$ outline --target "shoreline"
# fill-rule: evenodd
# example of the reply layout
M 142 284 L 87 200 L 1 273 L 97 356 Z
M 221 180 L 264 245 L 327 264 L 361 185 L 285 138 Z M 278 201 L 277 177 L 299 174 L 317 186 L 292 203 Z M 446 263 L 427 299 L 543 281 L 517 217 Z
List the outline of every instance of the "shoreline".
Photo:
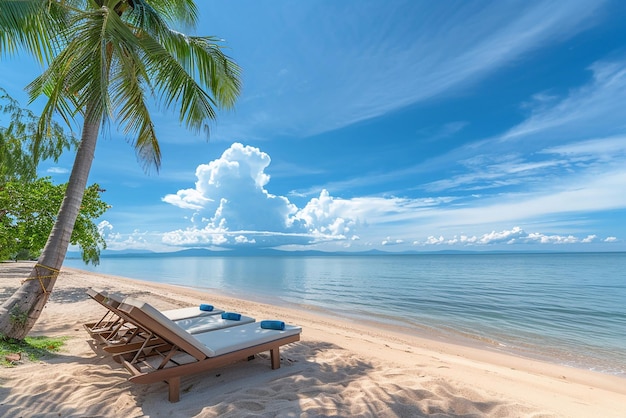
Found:
M 50 299 L 31 335 L 70 336 L 70 340 L 62 353 L 45 361 L 3 370 L 0 389 L 0 415 L 41 416 L 45 414 L 67 416 L 89 415 L 138 416 L 169 414 L 173 416 L 273 416 L 284 414 L 307 416 L 455 416 L 592 416 L 619 417 L 626 408 L 626 385 L 621 377 L 510 355 L 505 353 L 407 334 L 389 327 L 348 320 L 290 306 L 278 306 L 216 294 L 190 287 L 151 282 L 90 272 L 72 268 L 64 268 Z M 115 291 L 145 300 L 162 310 L 206 302 L 262 320 L 275 318 L 303 327 L 301 341 L 284 348 L 281 369 L 271 371 L 264 360 L 224 367 L 218 375 L 207 373 L 183 379 L 181 403 L 168 404 L 165 384 L 138 385 L 127 382 L 128 375 L 120 365 L 91 348 L 88 335 L 80 325 L 102 315 L 104 310 L 84 293 L 88 287 Z M 29 269 L 29 263 L 1 263 L 0 268 L 0 288 L 3 301 L 20 283 L 19 277 L 6 277 L 2 273 L 14 266 Z M 95 406 L 86 405 L 80 393 L 92 399 Z M 103 385 L 103 380 L 110 383 L 105 390 L 95 390 Z
M 626 289 L 619 279 L 626 264 L 626 257 L 573 257 L 569 254 L 538 260 L 532 257 L 506 254 L 504 261 L 490 255 L 486 258 L 473 256 L 455 257 L 440 256 L 421 261 L 416 257 L 355 257 L 334 257 L 323 261 L 310 257 L 166 257 L 152 260 L 148 257 L 110 258 L 97 267 L 70 262 L 65 266 L 98 273 L 116 275 L 155 282 L 187 286 L 236 298 L 315 311 L 359 322 L 371 320 L 376 327 L 393 328 L 423 337 L 456 343 L 614 375 L 626 378 L 622 319 L 626 312 L 622 302 Z M 601 277 L 592 279 L 606 264 L 613 268 Z M 613 286 L 616 292 L 605 291 Z
M 279 306 L 292 310 L 303 311 L 325 318 L 334 318 L 345 322 L 366 324 L 371 328 L 383 328 L 388 331 L 392 331 L 398 334 L 422 338 L 428 340 L 446 342 L 454 345 L 510 355 L 566 367 L 595 372 L 626 379 L 626 371 L 622 368 L 617 368 L 606 358 L 601 359 L 593 356 L 581 357 L 579 352 L 573 353 L 561 347 L 556 349 L 552 347 L 552 353 L 541 349 L 547 345 L 539 343 L 523 345 L 506 344 L 488 337 L 475 331 L 457 329 L 453 326 L 436 327 L 410 321 L 403 323 L 396 317 L 385 317 L 376 312 L 368 313 L 364 311 L 355 312 L 341 308 L 332 312 L 322 306 L 311 303 L 299 303 L 266 294 L 259 295 L 246 291 L 239 295 L 222 289 L 162 281 L 154 281 L 86 270 L 75 267 L 64 267 L 89 274 L 99 274 L 139 281 L 177 287 L 214 295 L 268 305 Z

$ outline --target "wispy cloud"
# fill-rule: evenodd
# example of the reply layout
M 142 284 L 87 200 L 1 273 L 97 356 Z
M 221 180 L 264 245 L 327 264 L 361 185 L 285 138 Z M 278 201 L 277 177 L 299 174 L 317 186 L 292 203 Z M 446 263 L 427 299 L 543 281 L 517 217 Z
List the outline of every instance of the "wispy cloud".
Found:
M 599 62 L 592 65 L 592 78 L 588 83 L 570 92 L 566 97 L 545 101 L 533 109 L 528 118 L 500 135 L 465 144 L 445 154 L 420 163 L 411 169 L 406 168 L 385 174 L 390 178 L 408 177 L 420 172 L 435 172 L 440 167 L 447 167 L 447 172 L 438 171 L 442 178 L 417 186 L 428 193 L 454 193 L 476 191 L 498 193 L 515 191 L 545 193 L 570 182 L 574 184 L 587 176 L 595 176 L 626 165 L 626 109 L 623 105 L 626 95 L 626 59 L 621 61 Z
M 56 167 L 51 167 L 46 170 L 47 173 L 52 174 L 65 174 L 69 173 L 69 170 L 68 169 L 63 167 L 59 167 L 55 166 Z
M 595 15 L 602 7 L 604 2 L 571 1 L 557 5 L 549 1 L 501 3 L 458 2 L 450 14 L 450 3 L 393 2 L 387 3 L 364 1 L 355 9 L 354 4 L 332 3 L 311 7 L 307 15 L 295 14 L 291 19 L 303 19 L 286 23 L 282 51 L 291 55 L 289 61 L 255 41 L 255 50 L 251 52 L 255 65 L 268 66 L 267 61 L 288 62 L 280 68 L 282 76 L 249 80 L 237 119 L 220 128 L 220 134 L 230 138 L 243 138 L 263 132 L 267 135 L 307 136 L 340 128 L 364 120 L 376 117 L 409 105 L 464 88 L 530 52 L 570 37 L 593 24 Z M 305 33 L 316 33 L 314 37 L 299 36 Z M 323 14 L 323 19 L 315 19 L 315 14 Z M 231 129 L 236 130 L 237 136 L 229 135 Z M 241 125 L 242 112 L 247 123 Z
M 552 143 L 575 140 L 590 136 L 607 135 L 612 135 L 623 132 L 626 127 L 624 120 L 625 113 L 623 101 L 626 96 L 626 61 L 622 59 L 610 62 L 597 62 L 590 67 L 592 78 L 591 82 L 580 88 L 572 91 L 568 96 L 552 107 L 539 106 L 527 120 L 511 129 L 499 138 L 503 141 L 520 140 L 531 137 L 536 141 L 547 140 Z

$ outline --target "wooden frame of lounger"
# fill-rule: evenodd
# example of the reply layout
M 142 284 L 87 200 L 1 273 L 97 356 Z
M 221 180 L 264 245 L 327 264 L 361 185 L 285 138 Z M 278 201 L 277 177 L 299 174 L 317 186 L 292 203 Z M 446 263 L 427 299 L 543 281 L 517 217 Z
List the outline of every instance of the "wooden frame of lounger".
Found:
M 149 330 L 156 339 L 168 342 L 157 347 L 151 347 L 147 353 L 145 347 L 136 349 L 133 359 L 119 356 L 116 360 L 122 363 L 125 368 L 131 373 L 130 381 L 139 384 L 149 384 L 163 381 L 168 384 L 168 398 L 170 402 L 177 402 L 180 398 L 180 386 L 181 378 L 188 375 L 197 374 L 243 360 L 262 352 L 269 351 L 271 360 L 271 368 L 276 369 L 280 367 L 280 347 L 300 340 L 301 329 L 297 327 L 290 327 L 285 331 L 263 330 L 271 333 L 271 337 L 266 336 L 256 342 L 252 342 L 249 346 L 212 356 L 208 353 L 210 349 L 204 345 L 194 336 L 181 329 L 171 327 L 148 315 L 137 306 L 126 301 L 118 308 L 139 323 L 142 328 Z M 219 338 L 226 332 L 237 332 L 245 327 L 260 327 L 260 322 L 196 335 L 198 338 L 212 336 Z M 149 361 L 161 359 L 156 366 Z
M 102 318 L 94 323 L 87 323 L 82 325 L 90 336 L 100 343 L 109 343 L 111 337 L 119 334 L 122 329 L 126 327 L 128 323 L 136 325 L 123 313 L 116 308 L 122 303 L 124 296 L 109 294 L 103 291 L 99 291 L 89 288 L 86 292 L 92 299 L 107 309 Z

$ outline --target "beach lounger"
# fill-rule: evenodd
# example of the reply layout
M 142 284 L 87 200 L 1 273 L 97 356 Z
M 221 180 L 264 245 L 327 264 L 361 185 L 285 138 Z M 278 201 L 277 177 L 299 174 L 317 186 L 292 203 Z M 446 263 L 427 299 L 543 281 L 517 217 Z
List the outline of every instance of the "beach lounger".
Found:
M 191 334 L 207 332 L 255 322 L 253 318 L 235 313 L 224 313 L 220 315 L 203 316 L 176 321 L 172 321 L 163 313 L 146 302 L 131 298 L 126 298 L 123 302 L 133 306 L 137 309 L 131 312 L 126 312 L 115 306 L 119 316 L 132 325 L 129 329 L 122 332 L 116 332 L 113 338 L 109 337 L 103 341 L 107 344 L 102 350 L 113 355 L 125 355 L 129 358 L 133 356 L 150 356 L 156 347 L 162 348 L 165 342 L 153 334 L 149 328 L 152 321 L 156 321 L 163 325 L 177 330 L 181 329 Z M 146 323 L 145 318 L 150 318 L 150 322 Z M 142 313 L 138 318 L 137 313 Z
M 169 402 L 177 402 L 180 397 L 180 382 L 182 377 L 203 372 L 238 361 L 247 359 L 261 352 L 270 351 L 271 369 L 280 368 L 280 347 L 300 340 L 301 327 L 287 325 L 281 330 L 262 328 L 261 323 L 252 323 L 193 335 L 161 315 L 156 314 L 143 302 L 128 298 L 118 308 L 152 334 L 152 341 L 161 341 L 165 343 L 157 345 L 147 341 L 144 346 L 136 349 L 132 358 L 128 355 L 116 357 L 131 374 L 130 381 L 135 383 L 146 384 L 164 381 L 169 385 Z M 115 352 L 106 347 L 106 351 Z
M 209 316 L 223 313 L 224 311 L 220 309 L 204 310 L 200 309 L 200 305 L 161 311 L 168 318 L 175 321 L 202 316 Z M 116 302 L 118 305 L 127 297 L 119 294 L 114 294 L 89 288 L 86 293 L 93 299 L 107 308 L 110 306 L 103 304 L 111 301 Z
M 150 336 L 134 319 L 118 309 L 123 301 L 121 296 L 108 294 L 90 289 L 86 293 L 107 309 L 107 313 L 97 323 L 84 324 L 85 328 L 94 339 L 101 343 L 117 346 L 130 343 L 137 340 L 144 340 Z M 205 332 L 254 322 L 254 318 L 242 315 L 238 320 L 222 318 L 223 310 L 202 311 L 197 307 L 184 308 L 165 311 L 160 311 L 144 302 L 143 309 L 149 310 L 149 314 L 163 316 L 164 320 L 171 320 L 171 318 L 186 318 L 173 321 L 189 333 Z M 190 317 L 193 313 L 196 316 Z

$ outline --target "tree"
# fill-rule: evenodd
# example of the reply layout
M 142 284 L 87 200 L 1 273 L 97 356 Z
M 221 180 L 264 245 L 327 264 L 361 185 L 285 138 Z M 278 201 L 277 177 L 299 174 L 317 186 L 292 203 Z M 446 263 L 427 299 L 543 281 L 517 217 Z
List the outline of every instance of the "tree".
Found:
M 86 186 L 101 126 L 116 120 L 134 147 L 139 160 L 148 168 L 160 166 L 160 150 L 153 122 L 148 111 L 149 97 L 168 108 L 177 105 L 181 122 L 194 131 L 208 130 L 208 123 L 216 118 L 215 108 L 231 108 L 240 91 L 239 67 L 222 51 L 217 39 L 210 37 L 189 36 L 173 29 L 174 25 L 196 25 L 197 11 L 193 0 L 0 0 L 0 53 L 13 53 L 23 48 L 48 65 L 47 69 L 27 87 L 31 100 L 44 94 L 48 98 L 40 118 L 35 143 L 35 151 L 44 139 L 54 116 L 58 115 L 68 123 L 78 118 L 83 122 L 80 142 L 64 198 L 52 230 L 37 263 L 24 283 L 0 308 L 0 334 L 22 340 L 36 322 L 53 288 L 64 259 Z
M 10 181 L 0 186 L 0 260 L 17 259 L 20 253 L 25 258 L 31 258 L 39 256 L 51 231 L 65 192 L 66 184 L 56 185 L 51 182 L 49 178 L 40 178 L 33 181 Z M 99 232 L 94 220 L 101 216 L 108 209 L 108 205 L 100 199 L 101 189 L 95 184 L 87 188 L 83 198 L 82 205 L 71 236 L 70 243 L 80 246 L 83 262 L 97 264 L 99 260 L 100 250 L 106 248 L 106 243 Z
M 0 119 L 0 167 L 0 260 L 18 257 L 32 259 L 40 254 L 50 233 L 65 191 L 65 185 L 55 185 L 47 178 L 37 178 L 37 165 L 34 157 L 32 137 L 36 134 L 38 118 L 29 110 L 22 107 L 0 87 L 0 114 L 6 117 Z M 87 189 L 71 238 L 71 244 L 78 244 L 85 262 L 98 263 L 101 248 L 106 248 L 106 244 L 93 220 L 102 215 L 108 206 L 100 200 L 100 190 L 98 185 L 92 185 Z M 40 144 L 39 155 L 44 159 L 57 160 L 61 153 L 77 145 L 77 140 L 71 135 L 66 134 L 62 127 L 54 123 L 46 142 Z
M 10 96 L 4 89 L 0 88 L 0 115 L 8 115 L 6 122 L 0 117 L 3 126 L 0 126 L 0 186 L 12 180 L 31 181 L 37 178 L 35 154 L 44 159 L 57 160 L 63 152 L 78 145 L 78 141 L 71 135 L 66 134 L 61 125 L 53 122 L 44 141 L 38 144 L 39 149 L 35 151 L 32 139 L 36 136 L 38 125 L 38 119 L 32 111 L 20 107 L 18 102 Z

